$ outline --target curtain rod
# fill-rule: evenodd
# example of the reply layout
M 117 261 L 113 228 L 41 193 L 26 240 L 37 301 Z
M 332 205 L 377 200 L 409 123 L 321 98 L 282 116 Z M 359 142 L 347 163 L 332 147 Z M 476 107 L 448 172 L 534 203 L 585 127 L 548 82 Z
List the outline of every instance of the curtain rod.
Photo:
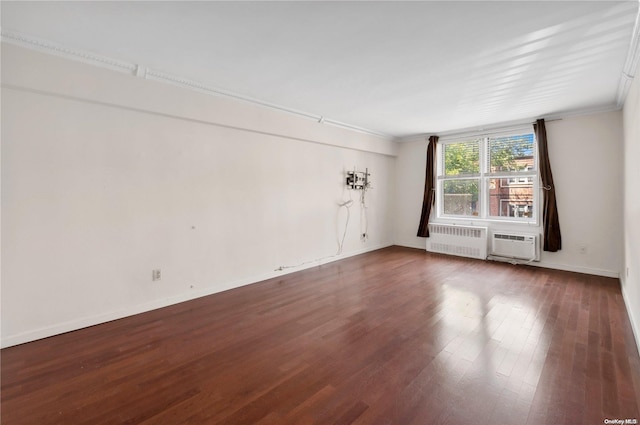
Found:
M 527 121 L 525 122 L 506 124 L 499 126 L 493 126 L 485 128 L 466 129 L 466 130 L 452 132 L 450 133 L 445 132 L 440 135 L 440 139 L 449 139 L 469 136 L 476 135 L 481 133 L 485 134 L 490 133 L 502 132 L 520 128 L 524 126 L 531 125 L 536 123 L 536 121 Z M 550 119 L 545 119 L 545 123 L 557 121 L 561 121 L 563 118 L 554 118 Z M 431 135 L 424 136 L 427 140 Z

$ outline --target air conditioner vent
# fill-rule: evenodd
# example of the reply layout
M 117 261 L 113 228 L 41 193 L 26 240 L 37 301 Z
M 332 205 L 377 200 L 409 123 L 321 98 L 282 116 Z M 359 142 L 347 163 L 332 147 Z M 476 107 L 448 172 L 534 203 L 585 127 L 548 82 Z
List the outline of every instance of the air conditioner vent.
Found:
M 526 237 L 521 235 L 505 234 L 494 234 L 494 237 L 498 239 L 503 239 L 512 240 L 523 241 L 527 238 Z
M 502 232 L 493 234 L 491 240 L 491 255 L 493 256 L 534 261 L 539 261 L 540 255 L 539 245 L 538 241 L 539 239 L 538 235 L 532 234 L 508 233 Z

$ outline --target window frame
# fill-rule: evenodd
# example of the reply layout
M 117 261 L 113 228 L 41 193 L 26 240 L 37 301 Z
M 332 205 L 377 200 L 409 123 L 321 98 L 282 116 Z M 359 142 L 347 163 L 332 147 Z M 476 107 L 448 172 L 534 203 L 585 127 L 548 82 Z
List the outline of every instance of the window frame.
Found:
M 436 201 L 437 205 L 436 216 L 437 220 L 505 222 L 529 225 L 539 225 L 540 214 L 541 210 L 539 193 L 540 189 L 540 181 L 538 161 L 537 140 L 532 127 L 520 127 L 512 129 L 470 134 L 453 137 L 442 137 L 437 145 L 436 158 Z M 519 171 L 505 171 L 491 172 L 489 161 L 489 139 L 512 136 L 531 135 L 533 139 L 532 152 L 533 161 L 532 168 Z M 490 183 L 492 179 L 497 179 L 496 186 L 501 186 L 504 179 L 519 188 L 527 187 L 529 183 L 520 183 L 520 180 L 530 178 L 532 182 L 532 217 L 490 216 Z M 467 215 L 445 214 L 444 209 L 444 183 L 448 180 L 478 180 L 478 197 L 476 209 L 478 215 Z M 444 150 L 446 145 L 476 141 L 479 145 L 479 173 L 448 175 L 444 175 Z

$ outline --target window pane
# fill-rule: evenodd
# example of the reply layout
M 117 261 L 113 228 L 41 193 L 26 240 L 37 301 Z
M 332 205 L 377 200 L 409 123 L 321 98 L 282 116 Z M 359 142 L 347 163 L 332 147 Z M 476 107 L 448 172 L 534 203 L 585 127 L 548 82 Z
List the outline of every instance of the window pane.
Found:
M 489 152 L 488 159 L 490 172 L 509 171 L 516 171 L 533 170 L 534 164 L 534 143 L 533 134 L 527 134 L 505 137 L 489 138 Z
M 480 171 L 479 141 L 472 141 L 470 142 L 464 142 L 448 144 L 443 145 L 444 175 L 475 174 L 479 173 Z
M 443 181 L 443 213 L 447 215 L 474 216 L 478 216 L 478 195 L 479 179 L 457 179 L 455 180 L 447 180 Z
M 534 209 L 533 206 L 533 176 L 524 176 L 522 177 L 493 179 L 489 179 L 489 217 L 497 217 L 532 218 Z

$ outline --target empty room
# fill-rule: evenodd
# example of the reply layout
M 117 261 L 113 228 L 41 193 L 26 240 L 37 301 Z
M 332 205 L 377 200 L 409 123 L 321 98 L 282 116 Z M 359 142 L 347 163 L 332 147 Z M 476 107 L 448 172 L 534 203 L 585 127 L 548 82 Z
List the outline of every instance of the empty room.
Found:
M 6 425 L 309 424 L 638 424 L 640 409 L 640 1 L 82 1 L 1 1 L 1 422 Z

